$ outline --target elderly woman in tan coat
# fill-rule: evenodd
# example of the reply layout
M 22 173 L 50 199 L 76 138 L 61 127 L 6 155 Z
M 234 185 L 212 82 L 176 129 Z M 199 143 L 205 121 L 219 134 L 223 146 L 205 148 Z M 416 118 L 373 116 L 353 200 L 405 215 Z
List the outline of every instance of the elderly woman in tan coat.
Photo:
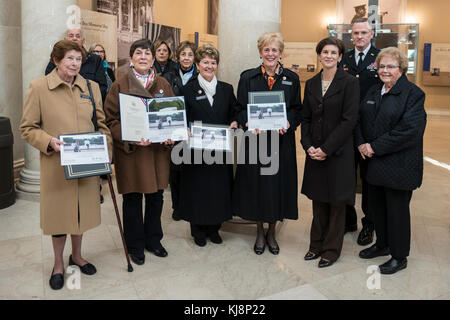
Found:
M 94 125 L 92 121 L 93 109 L 86 80 L 79 73 L 84 55 L 78 44 L 66 40 L 62 40 L 55 44 L 50 58 L 56 64 L 56 69 L 46 76 L 32 81 L 26 96 L 20 128 L 23 139 L 40 151 L 41 181 L 41 199 L 40 204 L 41 226 L 44 234 L 52 236 L 55 259 L 54 266 L 49 283 L 52 289 L 61 289 L 64 285 L 64 273 L 63 252 L 66 240 L 66 234 L 70 234 L 72 242 L 72 254 L 69 259 L 69 265 L 78 265 L 83 273 L 90 275 L 96 273 L 96 268 L 81 257 L 82 236 L 84 232 L 100 224 L 99 177 L 93 177 L 71 180 L 66 180 L 64 171 L 60 161 L 60 145 L 64 143 L 58 139 L 59 135 L 94 131 Z M 105 123 L 105 118 L 102 108 L 101 94 L 97 83 L 90 81 L 96 105 L 96 113 L 99 130 L 107 136 L 108 145 L 112 144 L 110 133 Z
M 144 248 L 159 257 L 167 257 L 167 252 L 160 242 L 163 236 L 161 224 L 161 216 L 163 205 L 163 191 L 168 185 L 170 157 L 170 149 L 167 145 L 173 142 L 169 140 L 164 143 L 152 143 L 144 140 L 139 143 L 130 143 L 122 140 L 119 98 L 119 93 L 129 94 L 147 98 L 169 97 L 174 95 L 169 83 L 163 78 L 157 75 L 153 67 L 155 50 L 151 42 L 145 38 L 134 42 L 130 49 L 131 66 L 127 73 L 117 79 L 106 98 L 105 105 L 106 122 L 111 131 L 114 143 L 113 157 L 115 165 L 117 184 L 119 193 L 123 195 L 123 209 L 124 235 L 130 257 L 134 263 L 141 265 L 145 263 Z M 143 194 L 145 198 L 145 217 L 143 220 L 142 203 Z

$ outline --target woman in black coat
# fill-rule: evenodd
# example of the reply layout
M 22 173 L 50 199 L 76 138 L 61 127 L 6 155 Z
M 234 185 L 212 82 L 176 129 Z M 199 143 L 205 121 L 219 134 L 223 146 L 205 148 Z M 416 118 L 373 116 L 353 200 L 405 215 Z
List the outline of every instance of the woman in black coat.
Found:
M 222 240 L 218 232 L 223 222 L 232 218 L 231 197 L 233 176 L 232 165 L 225 162 L 225 153 L 218 151 L 212 156 L 217 159 L 222 155 L 223 163 L 206 164 L 203 159 L 201 164 L 194 163 L 193 153 L 199 150 L 191 152 L 191 164 L 182 163 L 180 194 L 180 217 L 191 223 L 191 233 L 197 246 L 205 246 L 207 236 L 214 243 L 221 243 Z M 197 49 L 195 58 L 199 72 L 197 80 L 189 83 L 182 90 L 185 98 L 187 117 L 189 123 L 200 121 L 204 124 L 210 124 L 226 126 L 230 128 L 238 128 L 235 119 L 237 102 L 231 85 L 217 80 L 215 74 L 219 60 L 219 52 L 211 45 L 203 45 Z M 201 151 L 204 158 L 209 151 Z
M 362 157 L 367 163 L 367 167 L 364 173 L 368 186 L 368 205 L 370 214 L 374 220 L 377 239 L 376 243 L 370 247 L 361 251 L 359 257 L 367 259 L 391 254 L 392 258 L 385 263 L 379 266 L 381 274 L 391 274 L 406 268 L 410 247 L 410 213 L 409 206 L 412 195 L 412 191 L 421 186 L 423 173 L 423 137 L 426 124 L 426 113 L 424 109 L 425 93 L 407 79 L 408 59 L 398 48 L 390 47 L 382 50 L 377 57 L 378 73 L 383 84 L 372 87 L 361 104 L 359 124 L 356 129 L 356 143 Z
M 154 66 L 158 75 L 165 77 L 165 74 L 168 73 L 175 72 L 176 67 L 177 63 L 173 61 L 173 54 L 171 49 L 169 45 L 166 41 L 162 40 L 158 40 L 154 42 L 155 52 L 155 57 Z
M 279 254 L 279 247 L 275 238 L 275 230 L 276 222 L 285 219 L 298 219 L 298 186 L 295 138 L 295 131 L 300 123 L 300 82 L 296 73 L 283 68 L 279 61 L 284 47 L 283 39 L 279 33 L 265 33 L 258 40 L 258 47 L 262 62 L 260 66 L 243 72 L 239 81 L 237 96 L 240 108 L 239 121 L 242 127 L 247 128 L 248 124 L 247 113 L 248 96 L 249 92 L 262 91 L 283 91 L 286 105 L 288 123 L 285 129 L 267 132 L 267 149 L 269 157 L 273 160 L 268 164 L 262 164 L 259 155 L 259 142 L 256 148 L 257 153 L 257 164 L 250 164 L 249 151 L 253 149 L 248 143 L 243 143 L 246 160 L 245 164 L 238 163 L 236 174 L 235 187 L 233 194 L 233 206 L 234 214 L 244 219 L 257 222 L 257 235 L 254 247 L 255 253 L 259 255 L 264 252 L 266 243 L 268 244 L 269 250 L 272 254 Z M 278 142 L 279 150 L 272 153 L 271 148 L 271 138 Z M 270 223 L 266 236 L 264 232 L 263 222 Z M 264 174 L 264 168 L 269 172 L 275 170 L 269 174 Z M 262 138 L 258 135 L 258 141 Z M 258 130 L 254 132 L 258 134 Z
M 183 95 L 182 90 L 186 85 L 197 80 L 198 72 L 197 68 L 194 62 L 195 52 L 197 47 L 194 43 L 187 41 L 183 41 L 177 48 L 176 52 L 178 63 L 175 71 L 165 73 L 164 76 L 171 86 L 175 96 L 179 96 Z M 181 166 L 171 162 L 169 183 L 170 182 L 172 205 L 173 212 L 172 217 L 175 221 L 179 221 L 181 219 L 179 215 L 180 184 L 181 178 Z
M 305 165 L 302 188 L 302 193 L 313 201 L 313 218 L 310 236 L 310 248 L 305 256 L 305 260 L 312 260 L 322 256 L 318 267 L 326 267 L 331 265 L 339 258 L 342 248 L 345 226 L 345 211 L 346 205 L 354 205 L 355 195 L 355 175 L 353 131 L 356 124 L 359 104 L 359 85 L 358 80 L 337 66 L 345 49 L 342 41 L 332 38 L 325 38 L 317 44 L 316 51 L 323 68 L 321 72 L 306 82 L 303 104 L 301 138 L 301 143 L 307 155 Z

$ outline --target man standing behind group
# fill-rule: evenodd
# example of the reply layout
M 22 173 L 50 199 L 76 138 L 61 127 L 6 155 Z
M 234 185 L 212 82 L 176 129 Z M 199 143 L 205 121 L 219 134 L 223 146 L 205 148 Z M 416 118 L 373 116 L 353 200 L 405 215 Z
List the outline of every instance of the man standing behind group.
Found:
M 376 58 L 380 50 L 371 45 L 371 41 L 374 35 L 374 31 L 367 18 L 358 18 L 352 24 L 352 37 L 355 48 L 345 54 L 341 64 L 345 71 L 358 78 L 360 86 L 360 102 L 364 99 L 370 87 L 380 82 L 375 64 Z M 359 245 L 367 245 L 372 243 L 374 226 L 372 219 L 368 216 L 367 201 L 367 187 L 366 182 L 362 180 L 362 208 L 364 215 L 362 219 L 362 228 L 357 241 Z M 354 206 L 347 205 L 346 210 L 346 231 L 357 231 L 357 216 Z M 355 161 L 356 167 L 360 164 L 360 170 L 364 171 L 364 166 L 359 154 L 359 152 L 355 152 Z
M 81 75 L 86 79 L 92 80 L 99 84 L 100 89 L 102 97 L 102 101 L 104 102 L 106 97 L 107 91 L 107 82 L 104 70 L 102 59 L 98 56 L 94 54 L 87 52 L 84 47 L 85 39 L 81 29 L 69 29 L 66 33 L 65 40 L 73 41 L 79 45 L 84 52 L 86 57 L 83 62 L 79 74 Z M 55 64 L 50 60 L 45 71 L 45 75 L 49 74 L 55 68 Z

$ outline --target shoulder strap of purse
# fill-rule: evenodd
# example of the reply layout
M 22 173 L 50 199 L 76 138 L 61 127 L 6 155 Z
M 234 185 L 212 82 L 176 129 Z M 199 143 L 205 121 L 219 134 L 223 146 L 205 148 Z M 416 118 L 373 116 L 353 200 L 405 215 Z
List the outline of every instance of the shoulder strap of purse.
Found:
M 90 99 L 93 106 L 93 114 L 92 121 L 94 125 L 95 131 L 98 131 L 97 118 L 96 111 L 96 107 L 95 102 L 92 91 L 91 85 L 88 79 L 86 79 L 87 84 L 89 91 Z

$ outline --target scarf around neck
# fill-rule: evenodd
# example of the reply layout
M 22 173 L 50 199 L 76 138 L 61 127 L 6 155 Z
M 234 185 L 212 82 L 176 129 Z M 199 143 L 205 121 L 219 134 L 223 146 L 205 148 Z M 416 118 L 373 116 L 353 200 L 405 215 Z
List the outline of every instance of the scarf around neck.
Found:
M 217 79 L 215 75 L 211 81 L 212 82 L 209 82 L 199 74 L 198 75 L 198 80 L 200 87 L 204 90 L 209 102 L 210 102 L 211 106 L 213 105 L 213 101 L 214 101 L 213 97 L 216 93 Z
M 151 67 L 147 75 L 142 75 L 137 72 L 134 68 L 134 66 L 131 66 L 131 68 L 135 77 L 136 77 L 146 90 L 148 88 L 153 84 L 156 74 Z
M 278 63 L 277 67 L 273 76 L 271 76 L 267 73 L 265 68 L 263 64 L 261 64 L 261 71 L 268 84 L 269 90 L 272 90 L 274 84 L 283 71 L 283 69 L 280 63 Z

